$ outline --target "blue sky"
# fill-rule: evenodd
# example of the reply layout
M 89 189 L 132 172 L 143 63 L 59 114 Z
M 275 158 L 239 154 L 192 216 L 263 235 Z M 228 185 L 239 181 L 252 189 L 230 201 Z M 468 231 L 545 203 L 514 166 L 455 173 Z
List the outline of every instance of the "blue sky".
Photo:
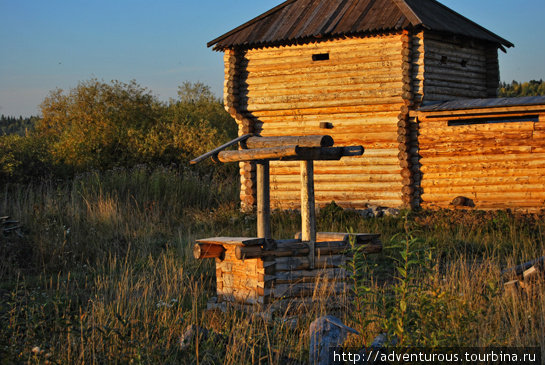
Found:
M 207 42 L 282 2 L 281 0 L 203 0 L 199 1 L 179 0 L 46 0 L 0 0 L 0 114 L 26 116 L 39 113 L 39 105 L 51 90 L 57 88 L 70 89 L 80 81 L 96 78 L 109 81 L 114 79 L 127 82 L 133 79 L 163 100 L 176 97 L 177 88 L 184 81 L 201 81 L 211 86 L 216 95 L 221 96 L 223 81 L 222 53 L 215 52 L 205 46 Z M 545 31 L 543 25 L 545 0 L 439 0 L 448 6 L 514 43 L 516 47 L 507 50 L 507 54 L 500 53 L 500 71 L 502 81 L 545 79 Z

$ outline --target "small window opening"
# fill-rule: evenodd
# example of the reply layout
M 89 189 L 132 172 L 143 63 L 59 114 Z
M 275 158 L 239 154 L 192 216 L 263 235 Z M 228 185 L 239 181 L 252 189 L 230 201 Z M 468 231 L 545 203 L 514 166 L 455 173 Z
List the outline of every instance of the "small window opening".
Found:
M 329 60 L 329 53 L 322 53 L 318 54 L 313 54 L 312 56 L 312 60 L 315 61 L 324 61 Z
M 448 59 L 447 56 L 442 56 L 440 61 L 442 65 L 443 64 L 446 64 Z
M 539 118 L 538 115 L 527 115 L 529 116 L 513 117 L 509 117 L 487 118 L 477 118 L 457 120 L 448 120 L 448 126 L 460 126 L 480 124 L 506 123 L 525 122 L 538 122 Z
M 468 66 L 467 65 L 467 62 L 469 61 L 466 60 L 462 60 L 461 62 L 461 66 L 464 67 Z

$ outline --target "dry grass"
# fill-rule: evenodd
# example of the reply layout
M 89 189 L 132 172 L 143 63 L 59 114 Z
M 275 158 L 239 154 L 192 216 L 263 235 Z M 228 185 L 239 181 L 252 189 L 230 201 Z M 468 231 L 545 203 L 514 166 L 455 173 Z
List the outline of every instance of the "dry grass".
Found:
M 268 323 L 258 316 L 235 311 L 225 314 L 205 312 L 206 300 L 215 294 L 212 262 L 193 260 L 190 250 L 195 238 L 213 235 L 255 235 L 255 217 L 237 211 L 235 181 L 198 176 L 187 171 L 137 169 L 84 174 L 70 183 L 5 186 L 0 193 L 0 215 L 9 215 L 22 222 L 23 238 L 14 235 L 0 236 L 0 358 L 6 363 L 128 363 L 249 364 L 304 363 L 308 355 L 308 325 L 318 316 L 330 312 L 325 305 L 327 282 L 316 288 L 314 305 L 295 317 L 289 310 Z M 407 334 L 404 340 L 407 344 L 484 346 L 488 345 L 545 346 L 545 297 L 542 286 L 529 298 L 510 298 L 503 295 L 500 269 L 544 254 L 544 215 L 525 215 L 506 212 L 439 212 L 410 214 L 411 232 L 421 246 L 433 250 L 432 260 L 424 263 L 429 270 L 413 269 L 407 279 L 415 299 L 404 315 Z M 389 248 L 382 254 L 367 260 L 357 282 L 369 289 L 357 296 L 340 298 L 341 309 L 334 313 L 363 334 L 349 339 L 351 346 L 368 345 L 375 335 L 386 330 L 400 314 L 388 299 L 396 287 L 394 256 L 399 255 L 395 248 Z M 320 211 L 318 222 L 320 230 L 381 232 L 386 243 L 404 229 L 403 218 L 362 219 L 357 213 L 332 209 Z M 274 212 L 273 218 L 274 237 L 291 237 L 298 229 L 298 215 L 293 212 Z M 179 343 L 182 332 L 189 324 L 196 324 L 222 334 L 221 338 L 200 338 L 183 351 Z

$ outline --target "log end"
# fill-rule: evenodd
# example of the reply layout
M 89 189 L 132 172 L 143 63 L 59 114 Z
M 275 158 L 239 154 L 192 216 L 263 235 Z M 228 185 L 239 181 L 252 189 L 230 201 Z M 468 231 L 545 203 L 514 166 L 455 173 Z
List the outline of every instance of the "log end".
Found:
M 201 243 L 196 243 L 193 248 L 193 255 L 195 259 L 213 258 L 217 258 L 221 260 L 225 259 L 225 248 L 220 245 Z

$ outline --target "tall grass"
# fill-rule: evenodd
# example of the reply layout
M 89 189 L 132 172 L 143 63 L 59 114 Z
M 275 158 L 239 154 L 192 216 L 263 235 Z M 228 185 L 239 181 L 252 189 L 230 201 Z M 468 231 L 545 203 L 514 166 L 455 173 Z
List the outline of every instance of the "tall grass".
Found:
M 212 235 L 255 236 L 255 216 L 238 211 L 236 179 L 216 179 L 184 170 L 138 167 L 81 175 L 69 182 L 54 182 L 31 185 L 5 185 L 0 192 L 0 215 L 9 215 L 22 223 L 22 238 L 15 234 L 0 236 L 0 358 L 9 363 L 219 363 L 226 364 L 304 362 L 308 357 L 308 326 L 314 318 L 332 311 L 326 306 L 328 283 L 324 280 L 316 289 L 314 306 L 306 306 L 304 311 L 281 312 L 271 321 L 235 310 L 225 314 L 205 312 L 206 302 L 215 292 L 213 260 L 195 261 L 190 253 L 194 239 Z M 387 247 L 383 253 L 355 262 L 357 274 L 354 278 L 366 291 L 355 296 L 346 292 L 339 301 L 341 307 L 333 312 L 362 333 L 349 339 L 351 346 L 365 346 L 379 333 L 389 331 L 400 315 L 398 303 L 386 300 L 396 293 L 398 266 L 403 232 L 407 229 L 418 242 L 417 246 L 433 253 L 430 260 L 420 262 L 404 278 L 413 302 L 403 311 L 406 343 L 427 345 L 456 344 L 472 346 L 497 345 L 520 345 L 545 346 L 545 296 L 541 287 L 529 298 L 505 297 L 502 289 L 501 268 L 542 255 L 545 247 L 543 215 L 527 215 L 508 212 L 431 212 L 409 213 L 407 219 L 391 217 L 364 219 L 357 213 L 330 205 L 318 213 L 318 228 L 322 231 L 340 231 L 379 232 Z M 273 212 L 273 236 L 288 239 L 299 230 L 299 214 L 292 212 Z M 180 336 L 190 323 L 218 332 L 219 337 L 197 338 L 185 349 L 180 346 Z

